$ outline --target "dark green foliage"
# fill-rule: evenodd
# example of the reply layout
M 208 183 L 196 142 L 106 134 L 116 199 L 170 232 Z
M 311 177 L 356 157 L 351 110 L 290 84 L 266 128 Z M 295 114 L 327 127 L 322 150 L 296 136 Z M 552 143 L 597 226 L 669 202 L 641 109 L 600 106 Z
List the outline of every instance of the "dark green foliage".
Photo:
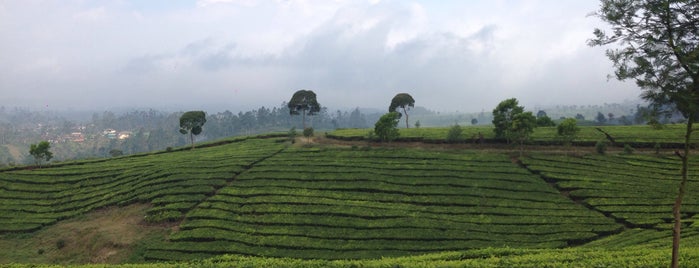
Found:
M 309 138 L 314 136 L 314 129 L 312 128 L 305 128 L 303 131 L 303 133 L 304 137 Z
M 604 124 L 608 121 L 607 120 L 606 118 L 605 115 L 600 112 L 599 111 L 596 117 L 596 120 L 598 124 Z
M 396 112 L 397 108 L 402 108 L 403 112 L 404 115 L 405 113 L 406 119 L 406 128 L 409 128 L 408 118 L 408 114 L 407 111 L 410 107 L 414 107 L 415 100 L 414 100 L 412 96 L 406 93 L 400 93 L 396 95 L 395 95 L 391 102 L 390 106 L 389 107 L 388 112 Z M 398 113 L 398 118 L 400 118 L 402 114 Z
M 536 125 L 539 127 L 551 127 L 556 126 L 556 125 L 553 120 L 549 117 L 545 115 L 544 116 L 538 117 L 536 119 Z
M 295 92 L 287 105 L 290 115 L 297 115 L 302 114 L 303 128 L 306 129 L 305 115 L 314 115 L 320 111 L 321 107 L 316 98 L 316 94 L 310 90 L 299 90 Z
M 378 139 L 384 142 L 389 142 L 394 140 L 399 137 L 399 132 L 397 126 L 400 115 L 398 112 L 390 112 L 383 115 L 375 124 L 374 133 Z
M 514 140 L 519 142 L 520 146 L 520 155 L 524 154 L 523 153 L 523 145 L 525 141 L 529 140 L 531 135 L 534 131 L 537 126 L 536 124 L 537 120 L 535 116 L 530 112 L 523 112 L 514 115 L 514 117 L 512 121 L 512 125 L 509 132 L 510 139 Z
M 661 144 L 656 142 L 654 145 L 654 148 L 653 146 L 656 155 L 659 155 L 662 148 L 662 146 L 660 145 Z
M 512 136 L 511 134 L 513 123 L 515 115 L 522 113 L 524 108 L 518 105 L 518 99 L 512 98 L 503 101 L 499 103 L 497 107 L 493 111 L 493 118 L 492 122 L 494 126 L 495 137 L 510 140 Z
M 473 125 L 477 125 L 478 124 L 478 120 L 476 118 L 472 118 L 471 120 L 471 124 Z
M 632 146 L 628 144 L 624 144 L 623 150 L 624 154 L 632 154 L 634 150 Z
M 179 119 L 180 125 L 180 133 L 185 134 L 190 133 L 190 139 L 192 148 L 194 148 L 194 135 L 198 135 L 202 132 L 202 128 L 206 121 L 206 116 L 205 112 L 201 111 L 188 111 L 183 114 Z
M 595 149 L 598 154 L 602 155 L 606 153 L 607 147 L 607 143 L 604 141 L 598 141 L 595 145 Z
M 110 156 L 115 157 L 121 156 L 123 155 L 123 151 L 117 149 L 113 149 L 109 151 Z
M 573 118 L 567 118 L 560 122 L 560 123 L 557 127 L 557 134 L 559 138 L 563 140 L 564 144 L 570 145 L 577 135 L 581 129 L 577 125 L 577 120 Z
M 44 161 L 48 162 L 53 156 L 52 152 L 49 151 L 51 146 L 50 145 L 48 141 L 42 141 L 37 144 L 31 144 L 30 147 L 29 153 L 34 157 L 36 164 L 36 165 L 41 166 L 42 161 Z
M 458 124 L 456 124 L 450 128 L 447 134 L 446 141 L 452 143 L 461 142 L 463 138 L 462 136 L 463 130 Z
M 415 123 L 415 128 L 420 128 L 421 126 L 421 124 L 419 120 L 418 119 Z

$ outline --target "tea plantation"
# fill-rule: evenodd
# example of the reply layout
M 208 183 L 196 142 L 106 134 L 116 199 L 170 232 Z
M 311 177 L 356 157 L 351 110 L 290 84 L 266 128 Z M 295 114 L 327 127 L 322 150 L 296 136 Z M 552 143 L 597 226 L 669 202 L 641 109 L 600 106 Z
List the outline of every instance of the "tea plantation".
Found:
M 513 158 L 506 152 L 488 152 L 476 150 L 416 149 L 404 147 L 344 147 L 332 145 L 292 144 L 284 139 L 248 137 L 223 141 L 199 147 L 117 158 L 60 163 L 41 169 L 17 168 L 0 172 L 0 238 L 31 237 L 65 219 L 72 219 L 98 209 L 140 203 L 151 205 L 141 224 L 172 226 L 165 239 L 144 242 L 139 253 L 145 264 L 131 264 L 126 267 L 223 266 L 347 267 L 352 266 L 383 267 L 468 266 L 473 267 L 516 266 L 629 267 L 666 266 L 669 260 L 672 204 L 679 178 L 679 161 L 670 155 L 623 154 L 568 156 L 561 153 L 533 152 L 522 158 Z M 689 190 L 683 208 L 682 264 L 688 266 L 699 264 L 699 198 L 694 190 Z M 693 158 L 689 189 L 699 189 L 698 161 Z M 17 263 L 11 266 L 23 266 L 22 260 L 0 260 L 0 264 Z

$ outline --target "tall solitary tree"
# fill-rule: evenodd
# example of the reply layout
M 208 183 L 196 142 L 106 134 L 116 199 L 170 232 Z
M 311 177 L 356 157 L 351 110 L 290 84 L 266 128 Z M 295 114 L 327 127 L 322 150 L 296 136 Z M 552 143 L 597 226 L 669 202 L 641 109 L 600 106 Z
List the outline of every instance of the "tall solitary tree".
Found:
M 194 146 L 193 139 L 194 135 L 198 135 L 202 132 L 202 128 L 206 121 L 206 117 L 205 112 L 201 111 L 189 111 L 185 113 L 180 117 L 180 133 L 185 134 L 189 133 L 192 149 Z
M 679 246 L 681 234 L 681 205 L 686 189 L 691 137 L 693 125 L 699 118 L 699 0 L 601 0 L 601 7 L 594 15 L 610 25 L 610 33 L 598 28 L 594 30 L 594 38 L 588 41 L 590 46 L 603 46 L 615 43 L 614 47 L 606 50 L 607 57 L 614 63 L 616 78 L 620 80 L 634 80 L 642 90 L 642 96 L 658 109 L 667 108 L 680 112 L 686 120 L 686 126 L 683 152 L 676 152 L 682 163 L 680 184 L 673 208 L 674 223 L 671 267 L 679 267 Z
M 398 93 L 398 94 L 394 96 L 392 100 L 388 110 L 389 112 L 393 112 L 397 110 L 398 108 L 402 108 L 403 112 L 404 115 L 405 113 L 406 124 L 406 128 L 409 128 L 408 118 L 408 114 L 407 111 L 410 107 L 414 107 L 415 100 L 414 100 L 412 96 L 406 93 Z M 399 114 L 399 119 L 400 117 L 400 112 Z
M 306 123 L 305 119 L 306 115 L 313 115 L 320 112 L 320 104 L 317 102 L 316 95 L 313 91 L 309 90 L 297 90 L 293 95 L 287 106 L 289 109 L 290 115 L 295 115 L 302 114 L 303 129 L 306 129 Z
M 44 161 L 48 162 L 53 156 L 52 152 L 49 151 L 50 147 L 50 145 L 48 141 L 42 141 L 37 144 L 32 144 L 31 143 L 29 152 L 34 158 L 36 163 L 40 168 L 41 166 L 42 161 Z
M 493 118 L 492 122 L 494 126 L 494 130 L 496 138 L 503 138 L 508 140 L 508 143 L 511 138 L 511 134 L 514 117 L 518 114 L 523 113 L 523 107 L 518 105 L 518 102 L 516 98 L 511 98 L 503 101 L 499 103 L 497 107 L 493 111 Z

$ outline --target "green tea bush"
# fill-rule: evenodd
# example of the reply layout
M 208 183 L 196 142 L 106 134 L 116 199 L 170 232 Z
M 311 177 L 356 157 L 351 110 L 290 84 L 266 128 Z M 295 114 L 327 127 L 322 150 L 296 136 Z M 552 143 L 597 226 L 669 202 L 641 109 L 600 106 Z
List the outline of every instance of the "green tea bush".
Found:
M 606 153 L 607 147 L 607 146 L 606 142 L 602 141 L 598 141 L 595 145 L 595 149 L 597 153 L 602 155 Z
M 305 128 L 303 131 L 303 133 L 304 137 L 309 138 L 314 136 L 314 129 L 312 128 Z

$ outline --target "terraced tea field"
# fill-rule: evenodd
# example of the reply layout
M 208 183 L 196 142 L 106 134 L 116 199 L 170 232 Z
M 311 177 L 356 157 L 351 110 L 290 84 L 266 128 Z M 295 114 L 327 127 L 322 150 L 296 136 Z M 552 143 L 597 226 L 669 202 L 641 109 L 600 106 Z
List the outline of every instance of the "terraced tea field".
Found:
M 0 172 L 0 233 L 34 231 L 63 219 L 82 214 L 95 209 L 112 205 L 123 205 L 138 202 L 152 202 L 154 206 L 149 213 L 147 221 L 177 220 L 182 217 L 182 212 L 187 211 L 225 185 L 247 166 L 282 149 L 283 145 L 275 140 L 252 139 L 235 141 L 229 144 L 193 150 L 88 162 L 49 168 Z
M 621 225 L 597 212 L 593 212 L 565 198 L 539 178 L 514 164 L 504 155 L 452 152 L 418 152 L 411 150 L 322 150 L 290 149 L 260 163 L 242 174 L 212 197 L 188 213 L 178 232 L 169 237 L 171 241 L 152 251 L 148 257 L 166 260 L 187 258 L 186 252 L 198 255 L 228 253 L 264 256 L 337 259 L 352 258 L 370 258 L 489 247 L 512 247 L 547 248 L 574 245 L 620 229 Z
M 638 146 L 653 147 L 656 142 L 662 145 L 677 147 L 684 143 L 684 134 L 685 130 L 683 125 L 666 125 L 661 129 L 652 129 L 651 127 L 642 125 L 622 126 L 602 126 L 598 127 L 588 126 L 581 126 L 575 142 L 593 146 L 596 141 L 608 141 L 604 133 L 597 130 L 599 128 L 611 135 L 619 145 L 628 144 Z M 399 128 L 400 136 L 398 140 L 434 142 L 440 143 L 445 142 L 449 128 L 409 128 L 409 129 Z M 492 126 L 462 126 L 462 137 L 465 141 L 470 142 L 482 135 L 487 142 L 491 142 L 494 138 L 494 134 Z M 557 131 L 556 127 L 537 127 L 531 137 L 531 143 L 546 145 L 560 143 L 557 139 Z M 328 137 L 343 140 L 365 140 L 370 129 L 339 129 L 329 133 Z M 693 135 L 693 142 L 699 142 L 699 135 Z
M 190 150 L 186 149 L 135 156 L 60 164 L 48 168 L 7 170 L 0 172 L 0 237 L 31 236 L 63 219 L 73 219 L 98 208 L 139 203 L 152 204 L 142 224 L 169 222 L 168 238 L 142 245 L 139 253 L 147 261 L 184 261 L 212 257 L 211 261 L 185 263 L 184 265 L 228 264 L 234 266 L 295 263 L 289 266 L 420 266 L 428 261 L 448 265 L 493 266 L 548 262 L 590 264 L 631 264 L 657 266 L 669 251 L 671 208 L 678 181 L 679 162 L 671 156 L 632 155 L 588 155 L 576 157 L 540 152 L 513 160 L 508 154 L 470 150 L 443 150 L 400 148 L 350 148 L 327 145 L 294 145 L 277 138 L 240 138 Z M 690 190 L 683 206 L 685 223 L 683 243 L 684 259 L 699 258 L 699 229 L 695 222 L 699 216 L 699 197 Z M 689 189 L 699 189 L 698 161 L 693 159 Z M 599 258 L 600 263 L 582 258 L 577 255 Z
M 672 207 L 679 183 L 679 175 L 680 164 L 677 157 L 662 157 L 643 155 L 587 155 L 583 157 L 568 157 L 557 155 L 534 154 L 521 160 L 530 169 L 552 183 L 558 188 L 572 198 L 595 210 L 603 213 L 632 228 L 640 228 L 662 230 L 668 230 L 673 216 L 667 211 Z M 685 224 L 694 226 L 699 211 L 699 195 L 689 193 L 683 201 L 682 210 Z M 699 189 L 699 178 L 697 174 L 699 162 L 695 156 L 690 164 L 690 178 L 686 189 Z

